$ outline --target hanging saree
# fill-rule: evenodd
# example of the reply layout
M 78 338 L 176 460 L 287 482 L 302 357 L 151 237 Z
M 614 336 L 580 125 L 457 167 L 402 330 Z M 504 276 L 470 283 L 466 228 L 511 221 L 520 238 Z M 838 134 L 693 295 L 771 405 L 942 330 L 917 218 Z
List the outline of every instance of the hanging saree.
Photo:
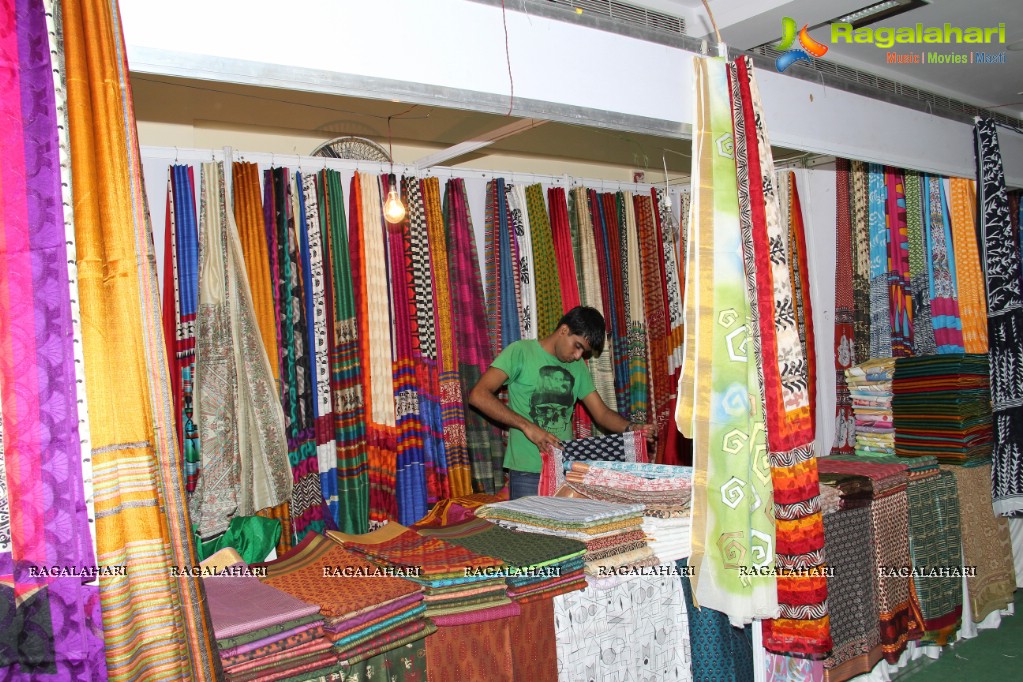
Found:
M 95 576 L 46 576 L 46 568 L 61 567 L 87 571 L 96 566 L 96 542 L 90 529 L 95 522 L 88 408 L 82 370 L 82 330 L 78 304 L 75 224 L 70 208 L 71 199 L 62 55 L 58 49 L 60 17 L 57 11 L 56 25 L 47 25 L 54 6 L 23 0 L 2 2 L 6 27 L 0 34 L 0 109 L 5 123 L 0 129 L 0 262 L 0 440 L 0 623 L 0 663 L 9 679 L 107 680 L 98 585 Z
M 407 176 L 402 178 L 402 196 L 408 209 L 409 229 L 405 232 L 406 250 L 411 263 L 415 317 L 411 322 L 413 359 L 415 364 L 421 415 L 427 502 L 431 504 L 450 496 L 447 462 L 445 453 L 438 372 L 438 358 L 433 279 L 425 210 L 419 179 Z M 514 242 L 514 236 L 508 227 L 509 241 Z M 514 279 L 512 284 L 516 293 L 518 280 Z M 514 332 L 518 333 L 517 321 Z
M 906 204 L 903 175 L 894 168 L 885 167 L 884 172 L 885 192 L 885 209 L 889 236 L 888 247 L 888 284 L 892 353 L 892 357 L 907 357 L 913 355 L 913 313 L 910 283 L 908 231 L 906 219 Z
M 923 207 L 921 192 L 921 175 L 914 171 L 907 171 L 904 176 L 905 188 L 908 252 L 913 317 L 914 353 L 919 356 L 936 354 L 936 350 L 932 320 L 928 267 L 927 262 L 929 258 L 925 245 Z
M 317 191 L 320 208 L 319 214 L 326 246 L 325 255 L 332 285 L 326 288 L 333 322 L 328 327 L 330 342 L 331 382 L 337 466 L 338 504 L 335 521 L 342 532 L 362 534 L 368 532 L 369 488 L 367 467 L 364 400 L 356 313 L 357 307 L 353 285 L 348 236 L 341 176 L 337 171 L 324 169 L 317 177 Z
M 932 319 L 937 353 L 964 353 L 961 322 L 959 317 L 958 298 L 955 276 L 955 266 L 948 215 L 942 179 L 935 176 L 923 175 L 922 194 L 924 205 L 924 216 L 925 236 L 929 257 L 928 272 Z
M 353 177 L 350 195 L 349 230 L 353 283 L 358 309 L 359 340 L 361 351 L 363 387 L 366 409 L 367 456 L 370 492 L 369 505 L 370 529 L 398 516 L 395 493 L 396 451 L 395 407 L 392 356 L 392 320 L 390 312 L 389 285 L 383 235 L 384 227 L 380 189 L 377 177 L 357 172 Z
M 530 215 L 525 188 L 520 185 L 506 185 L 506 195 L 510 211 L 511 221 L 516 237 L 514 247 L 518 254 L 517 263 L 520 290 L 519 301 L 520 337 L 524 339 L 538 339 L 537 298 L 533 247 L 532 243 Z
M 483 296 L 474 234 L 468 208 L 468 200 L 463 179 L 450 179 L 446 185 L 444 199 L 444 214 L 449 265 L 450 288 L 452 293 L 452 324 L 459 332 L 455 338 L 462 395 L 467 396 L 493 361 L 488 348 Z M 466 444 L 472 464 L 473 486 L 492 494 L 504 486 L 503 462 L 504 450 L 499 433 L 478 411 L 466 404 L 464 414 Z M 543 270 L 542 264 L 538 262 L 538 272 Z M 538 286 L 538 300 L 542 298 Z M 534 223 L 532 212 L 529 220 Z M 542 223 L 546 226 L 546 214 Z M 556 310 L 561 311 L 559 302 Z M 548 228 L 548 247 L 550 241 Z
M 496 357 L 504 347 L 520 338 L 520 326 L 518 318 L 518 280 L 515 275 L 512 247 L 514 239 L 508 207 L 504 180 L 499 178 L 488 182 L 486 192 L 485 242 L 486 266 L 485 274 L 486 290 L 486 307 L 492 355 Z
M 390 287 L 393 331 L 393 373 L 396 431 L 397 435 L 396 446 L 395 481 L 397 501 L 397 518 L 401 524 L 411 524 L 426 514 L 428 508 L 423 441 L 423 424 L 416 372 L 417 368 L 414 347 L 418 334 L 414 328 L 417 324 L 411 255 L 407 248 L 408 220 L 396 224 L 387 224 L 385 236 Z M 389 175 L 381 175 L 381 196 L 392 190 L 399 191 L 398 187 L 389 186 Z
M 652 190 L 655 206 L 656 229 L 659 249 L 663 259 L 662 263 L 665 288 L 665 309 L 667 332 L 668 369 L 673 385 L 677 383 L 677 373 L 681 365 L 683 341 L 684 343 L 683 288 L 682 283 L 686 278 L 684 258 L 685 250 L 681 244 L 682 239 L 677 236 L 678 226 L 661 190 Z M 687 233 L 690 218 L 689 201 L 690 193 L 685 192 L 682 210 L 683 235 Z
M 540 184 L 533 184 L 525 188 L 528 218 L 533 259 L 535 266 L 535 281 L 537 325 L 536 329 L 537 337 L 542 339 L 553 332 L 562 315 L 561 286 L 551 228 Z
M 631 422 L 646 423 L 650 422 L 649 407 L 649 351 L 647 343 L 648 334 L 639 238 L 634 197 L 630 192 L 619 193 L 623 200 L 622 207 L 625 216 L 624 227 L 623 252 L 626 256 L 628 279 L 627 283 L 628 315 L 628 328 L 627 337 L 629 353 L 630 403 L 627 415 Z
M 625 321 L 624 299 L 620 286 L 621 280 L 619 271 L 620 255 L 618 222 L 615 195 L 611 193 L 598 194 L 591 189 L 590 199 L 593 222 L 595 244 L 597 251 L 605 321 L 608 329 L 610 345 L 612 366 L 614 374 L 615 398 L 608 406 L 619 413 L 627 413 L 629 404 L 628 385 L 628 350 Z
M 278 312 L 279 370 L 281 403 L 284 411 L 289 461 L 292 469 L 293 489 L 288 511 L 292 542 L 296 544 L 309 532 L 320 532 L 325 528 L 324 503 L 320 486 L 313 414 L 309 356 L 306 341 L 305 307 L 294 211 L 293 183 L 287 168 L 272 168 L 265 172 L 266 199 L 264 207 L 270 220 L 267 224 L 268 250 L 273 255 L 271 272 L 274 276 L 275 306 Z
M 747 569 L 774 566 L 774 531 L 768 515 L 760 508 L 772 498 L 770 470 L 765 451 L 762 400 L 756 378 L 758 363 L 749 361 L 753 343 L 744 336 L 752 321 L 747 300 L 737 197 L 732 121 L 729 113 L 727 72 L 724 60 L 695 58 L 694 163 L 692 181 L 692 219 L 687 226 L 685 317 L 685 343 L 675 419 L 681 432 L 694 440 L 694 461 L 690 565 L 697 570 L 691 581 L 697 604 L 723 612 L 734 625 L 779 614 L 775 579 Z
M 984 281 L 978 251 L 975 218 L 977 212 L 975 182 L 962 178 L 950 178 L 951 225 L 953 248 L 955 256 L 955 275 L 958 286 L 958 299 L 962 328 L 965 353 L 988 353 L 987 316 Z
M 868 214 L 869 236 L 870 344 L 870 358 L 892 357 L 891 327 L 888 282 L 888 254 L 889 233 L 885 208 L 885 195 L 884 176 L 881 165 L 868 163 L 868 192 L 869 210 Z
M 273 302 L 272 280 L 269 269 L 269 257 L 265 235 L 265 222 L 260 190 L 258 164 L 241 162 L 232 164 L 232 178 L 233 210 L 244 257 L 257 322 L 265 350 L 269 360 L 275 381 L 279 380 L 279 369 L 276 325 Z
M 789 225 L 782 225 L 774 181 L 776 177 L 761 108 L 761 101 L 750 58 L 737 59 L 730 71 L 739 197 L 739 221 L 743 234 L 744 258 L 756 364 L 750 379 L 760 381 L 761 417 L 766 425 L 766 442 L 770 460 L 775 522 L 775 562 L 779 569 L 798 573 L 777 576 L 777 595 L 781 617 L 763 623 L 765 648 L 776 653 L 821 657 L 831 650 L 824 569 L 824 537 L 814 445 L 813 413 L 806 357 L 800 339 L 793 298 L 794 285 L 787 262 Z
M 103 609 L 107 677 L 111 680 L 207 680 L 222 677 L 202 586 L 197 577 L 171 575 L 170 567 L 196 565 L 180 464 L 174 448 L 174 414 L 165 348 L 160 332 L 159 294 L 152 250 L 153 238 L 146 213 L 135 124 L 116 2 L 70 2 L 47 10 L 63 31 L 72 176 L 75 242 L 77 265 L 85 384 L 88 388 L 89 429 L 95 492 L 97 560 L 100 567 L 126 567 L 120 575 L 100 576 L 100 598 Z M 50 53 L 60 55 L 61 38 L 54 35 Z M 111 359 L 116 359 L 118 372 L 109 372 Z
M 195 415 L 201 441 L 208 443 L 201 451 L 203 463 L 189 507 L 200 536 L 206 539 L 227 530 L 231 516 L 248 516 L 258 510 L 284 503 L 291 495 L 292 487 L 283 414 L 269 362 L 260 340 L 237 232 L 227 208 L 222 165 L 208 162 L 202 169 L 198 311 L 196 327 L 196 354 Z
M 439 183 L 437 178 L 428 177 L 421 181 L 430 254 L 433 265 L 433 291 L 435 299 L 437 352 L 439 372 L 438 379 L 443 439 L 448 470 L 448 483 L 452 498 L 473 494 L 472 469 L 466 442 L 465 416 L 461 383 L 458 372 L 459 362 L 456 346 L 451 285 L 449 275 L 449 261 Z
M 851 215 L 852 223 L 854 318 L 855 357 L 859 363 L 871 359 L 871 228 L 869 208 L 870 200 L 867 164 L 852 160 L 850 170 Z
M 1023 305 L 1021 259 L 1018 243 L 1011 235 L 1011 224 L 1000 151 L 995 124 L 991 119 L 979 119 L 975 126 L 975 134 L 983 258 L 986 273 L 991 394 L 994 417 L 995 439 L 992 455 L 993 508 L 996 514 L 1010 516 L 1023 510 L 1023 414 Z
M 788 217 L 789 243 L 791 263 L 790 268 L 800 341 L 806 361 L 808 398 L 811 426 L 812 430 L 816 426 L 816 402 L 817 380 L 816 353 L 808 254 L 800 201 L 794 172 L 789 171 L 788 195 Z
M 299 207 L 296 226 L 299 230 L 305 296 L 306 344 L 310 351 L 313 418 L 319 476 L 322 496 L 332 519 L 337 519 L 339 503 L 338 492 L 336 446 L 330 380 L 330 359 L 329 355 L 327 289 L 330 284 L 324 262 L 324 244 L 316 192 L 316 175 L 296 173 L 296 185 L 298 190 L 295 194 Z
M 634 198 L 642 277 L 644 311 L 649 341 L 649 389 L 650 421 L 658 430 L 671 420 L 672 394 L 668 368 L 667 321 L 665 310 L 664 284 L 661 253 L 657 236 L 653 202 L 650 196 L 638 195 Z M 658 456 L 652 461 L 660 461 L 663 457 L 664 439 L 658 439 L 657 446 Z
M 855 419 L 852 408 L 852 402 L 844 371 L 856 363 L 853 327 L 853 319 L 852 234 L 849 182 L 849 160 L 837 158 L 836 177 L 836 218 L 837 226 L 836 249 L 834 353 L 836 376 L 836 412 L 835 439 L 831 452 L 852 453 L 855 441 Z
M 193 395 L 195 368 L 195 341 L 198 288 L 198 244 L 194 195 L 194 179 L 191 166 L 173 165 L 168 175 L 167 214 L 165 244 L 164 310 L 163 314 L 164 332 L 170 368 L 178 441 L 181 447 L 187 489 L 190 494 L 194 490 L 200 464 L 198 429 L 193 418 Z

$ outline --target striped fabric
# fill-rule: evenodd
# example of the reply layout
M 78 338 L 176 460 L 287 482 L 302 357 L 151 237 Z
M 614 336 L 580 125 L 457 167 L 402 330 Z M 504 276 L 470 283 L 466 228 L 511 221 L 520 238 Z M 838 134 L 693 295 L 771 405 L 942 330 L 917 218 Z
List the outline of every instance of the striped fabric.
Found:
M 176 165 L 170 167 L 168 175 L 167 216 L 165 243 L 164 311 L 163 316 L 164 332 L 170 367 L 178 440 L 181 449 L 188 493 L 194 491 L 200 465 L 199 434 L 194 420 L 193 390 L 194 386 L 196 313 L 198 308 L 198 243 L 193 172 L 190 166 Z
M 537 338 L 544 338 L 553 332 L 563 313 L 561 297 L 561 283 L 551 229 L 541 185 L 534 184 L 525 188 L 532 250 L 535 267 L 535 282 L 537 313 Z
M 464 180 L 451 178 L 445 186 L 444 208 L 447 248 L 449 255 L 449 279 L 452 296 L 452 324 L 458 331 L 454 338 L 457 350 L 458 370 L 462 394 L 466 396 L 493 361 L 488 346 L 483 294 L 474 233 L 469 212 Z M 472 465 L 473 487 L 479 486 L 485 493 L 494 493 L 504 486 L 503 462 L 504 450 L 498 430 L 477 411 L 466 404 L 464 408 L 465 438 Z
M 362 389 L 362 367 L 360 362 L 355 294 L 353 287 L 347 225 L 341 176 L 336 170 L 322 170 L 317 177 L 317 193 L 320 206 L 319 214 L 326 246 L 325 255 L 331 286 L 327 287 L 329 308 L 332 312 L 331 323 L 328 327 L 330 343 L 331 383 L 337 467 L 338 503 L 336 522 L 340 531 L 352 533 L 368 532 L 369 492 L 366 447 L 364 399 Z
M 914 171 L 907 171 L 905 175 L 905 188 L 908 246 L 908 254 L 913 317 L 913 345 L 915 355 L 934 355 L 936 350 L 931 314 L 931 305 L 928 278 L 928 257 L 925 244 L 923 214 L 923 206 L 921 196 L 921 175 Z
M 486 196 L 485 241 L 486 264 L 485 269 L 486 295 L 486 306 L 491 348 L 491 354 L 495 356 L 507 345 L 519 339 L 521 331 L 518 312 L 519 282 L 515 274 L 513 248 L 515 237 L 508 208 L 504 179 L 495 179 L 487 183 Z
M 438 372 L 438 358 L 432 270 L 425 209 L 419 179 L 407 176 L 402 178 L 402 195 L 408 210 L 409 228 L 405 234 L 407 251 L 410 255 L 415 313 L 415 319 L 411 321 L 413 358 L 416 366 L 417 388 L 419 396 L 428 504 L 432 504 L 449 496 L 448 470 L 445 452 Z
M 888 252 L 888 276 L 892 353 L 892 357 L 907 357 L 913 355 L 913 316 L 908 234 L 904 180 L 902 173 L 890 167 L 886 167 L 884 173 L 886 196 L 886 216 L 889 233 Z
M 948 212 L 942 178 L 924 175 L 922 193 L 924 205 L 924 221 L 928 258 L 929 287 L 933 328 L 937 353 L 964 353 L 961 321 L 959 315 L 957 288 L 955 278 L 955 261 Z
M 613 410 L 624 413 L 628 407 L 628 352 L 624 319 L 624 301 L 620 286 L 621 279 L 618 265 L 620 250 L 618 240 L 617 207 L 614 193 L 600 194 L 590 189 L 590 200 L 594 232 L 594 238 L 597 251 L 605 321 L 608 326 L 612 365 L 614 374 L 615 400 L 606 404 Z
M 408 220 L 398 224 L 388 224 L 386 230 L 387 261 L 390 285 L 394 351 L 393 372 L 396 430 L 397 428 L 395 479 L 398 521 L 403 524 L 412 524 L 428 512 L 422 414 L 416 374 L 417 367 L 413 326 L 417 324 L 411 253 L 407 248 Z M 380 178 L 382 196 L 390 191 L 389 176 L 384 175 Z
M 355 298 L 358 303 L 358 334 L 363 372 L 369 482 L 370 489 L 369 514 L 371 528 L 397 517 L 395 490 L 396 460 L 396 440 L 390 304 L 388 292 L 390 288 L 383 237 L 384 227 L 380 187 L 377 177 L 368 174 L 354 173 L 350 195 L 349 231 Z
M 831 452 L 852 452 L 855 442 L 855 421 L 845 371 L 856 363 L 853 327 L 853 315 L 852 238 L 849 160 L 838 158 L 836 172 L 836 213 L 837 219 L 835 294 L 835 321 L 834 344 L 836 379 L 836 413 L 835 438 Z
M 962 325 L 964 350 L 968 353 L 988 353 L 988 348 L 986 291 L 978 251 L 975 217 L 977 211 L 975 181 L 959 178 L 950 178 L 950 189 L 951 227 L 955 265 L 955 274 L 958 285 L 959 307 Z
M 203 592 L 197 577 L 171 577 L 169 567 L 196 565 L 184 495 L 185 488 L 174 447 L 174 418 L 167 360 L 160 332 L 159 295 L 143 194 L 140 157 L 116 2 L 76 2 L 46 9 L 62 25 L 67 87 L 67 128 L 82 132 L 70 138 L 76 256 L 78 267 L 82 339 L 95 491 L 97 561 L 100 566 L 125 566 L 124 575 L 102 577 L 100 583 L 108 680 L 210 680 L 222 677 Z M 60 54 L 61 37 L 52 35 L 51 54 Z M 117 358 L 118 372 L 109 372 L 111 358 Z
M 443 438 L 448 470 L 448 483 L 451 497 L 473 494 L 472 471 L 466 441 L 466 432 L 462 388 L 458 372 L 458 357 L 455 344 L 448 252 L 438 178 L 427 177 L 421 181 L 431 259 L 433 264 L 433 281 L 435 300 L 437 349 L 439 372 L 438 380 Z
M 298 174 L 295 179 L 300 191 L 296 193 L 300 208 L 296 222 L 299 229 L 301 254 L 304 265 L 303 282 L 305 294 L 306 343 L 310 353 L 314 424 L 318 469 L 322 495 L 332 518 L 336 523 L 339 508 L 336 447 L 330 380 L 330 346 L 328 342 L 328 320 L 327 291 L 330 281 L 325 263 L 325 248 L 317 199 L 315 174 Z

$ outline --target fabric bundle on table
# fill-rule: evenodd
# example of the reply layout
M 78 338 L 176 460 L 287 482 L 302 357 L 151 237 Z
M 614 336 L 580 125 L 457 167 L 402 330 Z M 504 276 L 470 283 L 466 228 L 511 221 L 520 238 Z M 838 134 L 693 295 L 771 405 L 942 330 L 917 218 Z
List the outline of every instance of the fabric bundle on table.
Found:
M 895 430 L 895 454 L 905 457 L 934 456 L 943 464 L 975 465 L 989 460 L 993 439 L 988 356 L 975 354 L 948 354 L 897 359 L 893 383 L 892 413 Z
M 855 437 L 855 451 L 857 455 L 868 457 L 874 455 L 894 455 L 895 432 L 892 417 L 892 381 L 896 365 L 892 358 L 877 358 L 846 369 L 847 383 L 856 420 Z
M 204 582 L 221 660 L 228 680 L 283 680 L 296 674 L 297 669 L 310 671 L 334 667 L 337 663 L 337 657 L 323 631 L 323 617 L 318 606 L 305 602 L 260 581 L 255 577 L 229 574 L 204 578 Z M 236 564 L 241 569 L 245 564 Z
M 508 596 L 520 604 L 584 588 L 583 559 L 587 545 L 577 540 L 547 535 L 510 530 L 483 519 L 473 519 L 444 527 L 418 528 L 419 534 L 459 546 L 481 555 L 498 558 L 506 564 L 505 575 L 508 587 Z
M 478 554 L 463 547 L 424 535 L 398 524 L 392 523 L 366 535 L 355 536 L 331 532 L 330 538 L 343 544 L 346 549 L 365 557 L 381 567 L 403 571 L 409 580 L 424 587 L 425 615 L 438 625 L 474 623 L 517 615 L 520 609 L 508 597 L 505 579 L 506 565 L 499 559 Z
M 559 496 L 572 496 L 618 503 L 638 503 L 644 505 L 642 528 L 648 544 L 662 563 L 669 563 L 688 556 L 690 552 L 690 512 L 692 468 L 688 467 L 642 464 L 637 464 L 631 473 L 603 467 L 599 463 L 575 462 L 566 474 L 566 482 Z M 676 473 L 676 477 L 666 478 L 664 473 Z M 644 470 L 649 468 L 649 478 Z M 665 468 L 674 471 L 664 472 Z
M 278 560 L 264 564 L 267 573 L 262 582 L 318 607 L 323 620 L 324 635 L 332 642 L 333 651 L 343 664 L 351 665 L 399 647 L 422 639 L 435 630 L 435 626 L 424 618 L 423 590 L 420 586 L 403 578 L 382 574 L 377 566 L 322 536 L 309 534 L 303 542 Z
M 642 504 L 617 504 L 591 500 L 549 497 L 526 497 L 511 501 L 485 505 L 476 510 L 476 516 L 491 519 L 505 527 L 523 531 L 578 539 L 585 544 L 584 569 L 590 576 L 627 566 L 654 566 L 657 561 L 642 532 Z
M 577 439 L 566 442 L 562 447 L 546 447 L 541 451 L 542 465 L 538 493 L 544 496 L 553 495 L 564 482 L 564 470 L 569 462 L 582 461 L 647 462 L 647 456 L 645 436 L 638 432 L 625 432 L 625 433 Z
M 890 662 L 896 661 L 906 646 L 911 630 L 915 625 L 912 621 L 909 576 L 892 575 L 891 569 L 910 566 L 908 504 L 906 491 L 908 476 L 906 464 L 877 463 L 862 457 L 832 456 L 818 460 L 821 475 L 836 474 L 864 475 L 870 478 L 872 490 L 870 505 L 872 545 L 873 550 L 871 579 L 876 581 L 879 610 L 880 637 L 883 657 Z

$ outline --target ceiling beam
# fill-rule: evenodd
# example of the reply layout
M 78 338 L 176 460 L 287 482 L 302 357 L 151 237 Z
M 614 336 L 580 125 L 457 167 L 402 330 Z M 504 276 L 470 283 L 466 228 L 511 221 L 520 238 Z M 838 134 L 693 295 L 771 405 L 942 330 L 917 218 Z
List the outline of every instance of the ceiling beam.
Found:
M 413 164 L 416 168 L 422 170 L 468 154 L 501 140 L 546 123 L 548 121 L 529 118 L 519 120 L 449 147 L 416 160 Z

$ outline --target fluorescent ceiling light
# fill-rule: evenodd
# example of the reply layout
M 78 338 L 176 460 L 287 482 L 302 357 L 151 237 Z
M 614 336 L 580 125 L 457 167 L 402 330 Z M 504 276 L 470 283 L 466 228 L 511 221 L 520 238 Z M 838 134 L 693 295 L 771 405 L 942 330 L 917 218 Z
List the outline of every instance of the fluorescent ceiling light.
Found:
M 832 20 L 828 23 L 851 23 L 855 29 L 923 6 L 928 4 L 928 0 L 885 0 L 865 7 Z

